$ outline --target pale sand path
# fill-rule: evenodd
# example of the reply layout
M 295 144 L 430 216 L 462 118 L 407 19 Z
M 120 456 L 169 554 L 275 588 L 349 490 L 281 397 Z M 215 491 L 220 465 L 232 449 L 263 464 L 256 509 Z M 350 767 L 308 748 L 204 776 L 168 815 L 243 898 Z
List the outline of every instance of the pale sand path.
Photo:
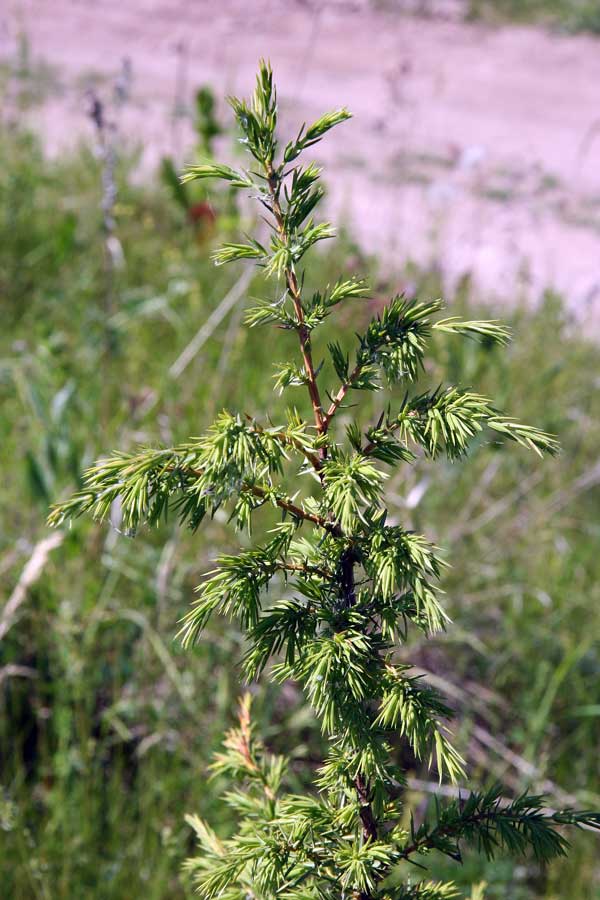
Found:
M 121 128 L 145 143 L 147 165 L 178 145 L 183 157 L 186 137 L 172 127 L 178 41 L 187 45 L 189 89 L 208 81 L 219 96 L 225 91 L 248 92 L 259 55 L 271 58 L 280 88 L 283 124 L 312 118 L 325 109 L 345 102 L 356 118 L 333 133 L 317 156 L 325 163 L 332 207 L 347 214 L 355 235 L 367 250 L 382 249 L 392 264 L 410 258 L 438 263 L 450 283 L 468 269 L 484 292 L 506 298 L 522 292 L 534 297 L 548 285 L 562 292 L 585 323 L 600 322 L 600 106 L 600 42 L 590 37 L 563 37 L 532 29 L 491 29 L 442 20 L 426 21 L 372 9 L 374 4 L 343 2 L 329 4 L 292 0 L 21 0 L 6 13 L 0 54 L 9 54 L 17 15 L 36 55 L 60 66 L 65 83 L 74 86 L 89 72 L 115 73 L 123 56 L 131 57 L 134 71 L 133 103 L 125 112 Z M 44 132 L 54 150 L 89 129 L 78 93 L 72 90 L 33 113 L 33 124 Z

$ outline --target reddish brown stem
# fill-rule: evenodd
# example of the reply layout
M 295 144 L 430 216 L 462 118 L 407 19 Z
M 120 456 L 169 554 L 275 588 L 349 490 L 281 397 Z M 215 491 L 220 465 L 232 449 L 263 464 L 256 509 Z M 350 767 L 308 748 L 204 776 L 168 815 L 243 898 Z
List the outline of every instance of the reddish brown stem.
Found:
M 371 805 L 370 788 L 367 780 L 363 774 L 359 772 L 355 777 L 354 784 L 360 804 L 360 809 L 359 813 L 362 825 L 364 841 L 375 841 L 378 835 L 376 822 Z M 355 552 L 350 548 L 344 552 L 340 560 L 341 575 L 340 580 L 343 598 L 347 608 L 351 608 L 356 604 L 355 577 L 354 569 L 356 558 Z M 368 893 L 363 896 L 368 897 Z
M 362 364 L 357 363 L 354 369 L 350 375 L 347 381 L 342 384 L 323 418 L 322 432 L 326 433 L 330 423 L 340 405 L 341 405 L 347 394 L 358 377 L 362 369 Z
M 323 429 L 323 409 L 317 382 L 316 374 L 313 362 L 309 330 L 306 326 L 298 281 L 293 264 L 285 267 L 286 285 L 294 307 L 297 323 L 297 328 L 306 376 L 308 389 L 313 409 L 317 430 L 320 434 Z M 288 236 L 276 186 L 278 181 L 270 163 L 266 168 L 273 212 L 277 225 L 278 234 L 283 243 L 287 244 Z
M 377 827 L 370 802 L 368 786 L 363 776 L 359 774 L 354 781 L 358 797 L 361 804 L 360 813 L 359 812 L 363 828 L 363 836 L 365 841 L 373 840 L 377 840 Z
M 311 513 L 296 505 L 291 501 L 285 498 L 275 497 L 275 502 L 277 506 L 286 511 L 297 518 L 310 521 L 328 531 L 336 536 L 341 536 L 342 532 L 339 526 L 318 515 Z M 267 499 L 269 495 L 268 490 L 255 485 L 243 485 L 242 489 L 250 492 L 255 496 Z
M 312 522 L 337 537 L 343 536 L 343 532 L 338 524 L 329 521 L 323 517 L 309 512 L 294 503 L 289 499 L 275 496 L 273 499 L 278 507 L 288 512 L 296 518 Z M 270 495 L 270 491 L 255 484 L 241 484 L 240 491 L 246 491 L 262 499 L 269 499 Z M 192 475 L 199 477 L 203 474 L 201 470 L 190 467 L 182 471 L 188 472 Z

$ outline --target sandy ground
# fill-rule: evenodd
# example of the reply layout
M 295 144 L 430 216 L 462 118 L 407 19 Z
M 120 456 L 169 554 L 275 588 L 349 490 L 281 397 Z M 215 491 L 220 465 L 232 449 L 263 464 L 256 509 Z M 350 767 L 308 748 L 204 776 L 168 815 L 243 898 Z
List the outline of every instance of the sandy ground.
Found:
M 18 29 L 27 34 L 34 55 L 57 66 L 66 91 L 30 113 L 32 124 L 45 133 L 53 150 L 90 131 L 82 97 L 85 82 L 116 73 L 124 56 L 132 60 L 132 99 L 121 115 L 120 130 L 144 142 L 146 167 L 168 151 L 186 160 L 187 126 L 173 119 L 174 105 L 190 98 L 195 87 L 208 81 L 216 92 L 249 92 L 258 56 L 270 57 L 279 83 L 283 125 L 315 117 L 324 110 L 345 103 L 356 116 L 322 144 L 317 157 L 325 164 L 332 213 L 343 213 L 366 250 L 380 249 L 393 265 L 409 259 L 439 265 L 450 283 L 469 270 L 484 292 L 504 298 L 523 294 L 535 298 L 547 286 L 565 293 L 581 321 L 600 324 L 600 41 L 587 37 L 565 37 L 531 29 L 504 28 L 496 30 L 457 21 L 458 0 L 442 2 L 434 19 L 400 15 L 393 2 L 286 0 L 18 0 L 1 17 L 0 56 L 10 57 Z

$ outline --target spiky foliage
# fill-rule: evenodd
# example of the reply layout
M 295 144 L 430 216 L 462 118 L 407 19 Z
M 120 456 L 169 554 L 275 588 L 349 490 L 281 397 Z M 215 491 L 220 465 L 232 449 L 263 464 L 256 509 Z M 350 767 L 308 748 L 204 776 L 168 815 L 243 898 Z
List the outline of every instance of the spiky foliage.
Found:
M 303 687 L 329 741 L 329 752 L 320 769 L 315 793 L 303 797 L 285 793 L 285 760 L 269 756 L 253 735 L 247 699 L 242 704 L 239 727 L 229 734 L 214 769 L 237 784 L 223 799 L 239 814 L 239 831 L 224 841 L 197 817 L 189 818 L 200 842 L 201 854 L 188 863 L 204 900 L 355 898 L 442 900 L 457 895 L 453 885 L 402 879 L 402 864 L 436 851 L 458 860 L 464 843 L 487 853 L 532 851 L 543 862 L 566 851 L 562 825 L 599 825 L 600 817 L 592 812 L 548 811 L 539 795 L 504 801 L 498 790 L 464 792 L 457 801 L 438 805 L 433 819 L 407 823 L 402 801 L 403 773 L 397 764 L 399 744 L 404 741 L 418 760 L 454 782 L 464 778 L 464 761 L 451 742 L 448 707 L 433 688 L 395 658 L 394 649 L 412 627 L 428 635 L 448 625 L 438 585 L 443 566 L 437 550 L 425 538 L 388 519 L 384 487 L 390 470 L 419 456 L 459 458 L 476 439 L 509 439 L 540 454 L 557 452 L 552 436 L 500 413 L 486 396 L 451 385 L 424 392 L 417 387 L 428 344 L 438 334 L 506 344 L 509 332 L 497 322 L 440 318 L 441 301 L 414 302 L 395 296 L 358 338 L 352 359 L 337 342 L 328 344 L 330 365 L 314 364 L 312 334 L 338 306 L 367 296 L 367 286 L 359 279 L 346 279 L 306 296 L 302 268 L 307 250 L 333 233 L 329 225 L 315 224 L 312 215 L 322 196 L 318 167 L 298 161 L 304 151 L 350 115 L 343 109 L 323 116 L 277 152 L 277 100 L 270 67 L 262 62 L 252 102 L 230 100 L 252 163 L 246 172 L 211 163 L 191 167 L 185 179 L 212 177 L 251 191 L 267 212 L 272 230 L 266 239 L 229 244 L 214 253 L 217 264 L 253 258 L 284 290 L 247 311 L 249 326 L 274 326 L 297 334 L 300 360 L 285 360 L 276 371 L 276 388 L 283 392 L 302 386 L 308 391 L 313 419 L 309 424 L 292 409 L 284 425 L 265 424 L 247 416 L 222 412 L 207 435 L 171 449 L 143 450 L 102 460 L 86 473 L 84 489 L 50 513 L 53 525 L 87 512 L 102 520 L 118 501 L 125 529 L 156 523 L 171 509 L 195 530 L 204 517 L 226 506 L 237 527 L 249 529 L 254 518 L 269 507 L 281 518 L 263 544 L 219 559 L 201 584 L 180 632 L 186 645 L 196 642 L 211 615 L 217 613 L 238 619 L 246 633 L 245 675 L 254 680 L 267 670 L 276 681 L 293 680 Z M 401 397 L 364 431 L 354 420 L 341 435 L 334 419 L 351 394 L 401 384 Z M 338 378 L 337 387 L 327 388 L 327 379 Z

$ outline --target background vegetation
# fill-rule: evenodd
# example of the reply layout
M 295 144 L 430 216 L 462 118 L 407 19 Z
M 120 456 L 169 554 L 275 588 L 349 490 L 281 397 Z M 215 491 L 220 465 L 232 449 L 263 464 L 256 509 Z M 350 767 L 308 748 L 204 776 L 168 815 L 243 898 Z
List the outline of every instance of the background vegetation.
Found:
M 247 224 L 227 194 L 212 196 L 217 221 L 190 207 L 206 197 L 176 198 L 167 178 L 142 185 L 135 178 L 135 154 L 119 153 L 113 231 L 108 235 L 102 207 L 104 161 L 88 147 L 51 163 L 34 137 L 13 126 L 0 135 L 0 293 L 5 325 L 0 336 L 0 563 L 4 600 L 0 618 L 0 880 L 8 898 L 173 898 L 191 896 L 178 868 L 194 843 L 183 813 L 197 810 L 226 832 L 228 815 L 216 803 L 220 785 L 207 782 L 205 766 L 232 714 L 239 679 L 240 637 L 229 623 L 213 622 L 200 648 L 184 654 L 172 638 L 194 586 L 214 555 L 237 542 L 226 521 L 216 520 L 200 539 L 176 533 L 175 523 L 131 541 L 116 529 L 79 524 L 50 550 L 44 521 L 49 503 L 72 490 L 84 465 L 109 447 L 180 441 L 202 431 L 222 405 L 277 417 L 279 400 L 262 377 L 272 357 L 264 335 L 240 326 L 242 304 L 253 293 L 236 272 L 216 270 L 208 258 L 214 240 Z M 455 625 L 448 636 L 406 649 L 458 708 L 458 744 L 469 760 L 474 781 L 501 777 L 510 793 L 527 785 L 547 791 L 550 803 L 599 804 L 600 655 L 597 637 L 600 625 L 599 493 L 600 377 L 597 348 L 569 323 L 560 297 L 547 295 L 534 312 L 518 307 L 508 314 L 517 336 L 508 354 L 475 343 L 449 342 L 431 366 L 430 379 L 472 383 L 525 420 L 559 434 L 564 450 L 558 459 L 544 462 L 482 442 L 467 460 L 430 469 L 424 462 L 389 485 L 397 516 L 446 548 L 454 566 L 444 580 Z M 472 861 L 450 873 L 466 887 L 487 881 L 488 898 L 600 898 L 597 838 L 581 833 L 570 857 L 544 873 L 530 863 Z M 298 782 L 307 777 L 321 738 L 293 684 L 276 698 L 266 686 L 257 692 L 256 712 L 269 748 L 292 754 Z M 371 269 L 375 297 L 364 311 L 365 321 L 389 293 L 404 287 L 422 297 L 440 295 L 437 276 L 416 270 L 383 274 L 375 260 L 360 260 Z M 319 281 L 357 267 L 357 249 L 346 236 L 320 263 Z M 467 276 L 451 301 L 454 310 L 478 311 L 483 299 L 473 295 Z M 433 787 L 416 770 L 411 781 L 413 806 L 426 804 Z M 241 296 L 220 319 L 232 289 Z
M 600 33 L 600 7 L 597 0 L 468 0 L 467 16 L 474 19 L 483 18 L 493 21 L 511 20 L 525 23 L 534 22 L 551 25 L 571 32 L 586 31 L 593 33 Z

